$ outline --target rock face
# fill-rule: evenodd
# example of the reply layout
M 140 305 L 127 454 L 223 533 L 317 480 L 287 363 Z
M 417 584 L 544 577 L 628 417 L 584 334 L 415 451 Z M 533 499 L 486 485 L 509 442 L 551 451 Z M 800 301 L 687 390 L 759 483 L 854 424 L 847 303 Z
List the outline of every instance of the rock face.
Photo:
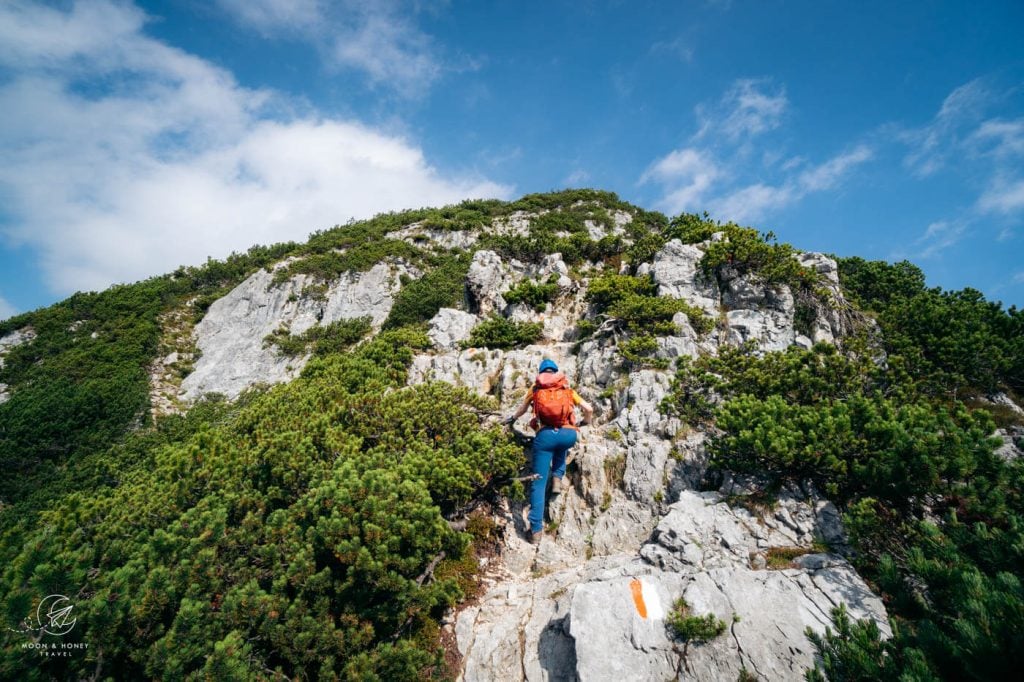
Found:
M 22 329 L 16 330 L 0 337 L 0 368 L 4 367 L 4 356 L 12 349 L 17 346 L 30 341 L 37 337 L 35 332 L 30 326 Z
M 655 256 L 651 270 L 651 274 L 658 287 L 658 294 L 684 299 L 704 310 L 708 315 L 717 316 L 719 310 L 720 296 L 718 284 L 714 277 L 707 276 L 701 270 L 699 264 L 705 252 L 699 245 L 684 244 L 676 238 L 667 243 Z
M 428 335 L 436 346 L 445 350 L 455 350 L 460 342 L 468 339 L 472 329 L 478 322 L 478 317 L 457 309 L 443 308 L 430 320 Z
M 852 617 L 874 619 L 886 637 L 890 635 L 884 607 L 844 559 L 836 555 L 807 553 L 775 571 L 763 568 L 763 554 L 774 547 L 800 547 L 798 537 L 809 536 L 817 525 L 829 523 L 828 514 L 803 504 L 800 522 L 793 521 L 787 506 L 778 514 L 793 525 L 775 519 L 775 526 L 761 527 L 765 519 L 723 503 L 718 495 L 687 492 L 670 510 L 638 553 L 595 557 L 536 579 L 517 574 L 498 581 L 477 604 L 459 614 L 455 628 L 465 680 L 623 680 L 680 679 L 735 680 L 743 668 L 765 680 L 797 680 L 813 662 L 813 649 L 804 633 L 807 628 L 820 633 L 831 624 L 831 609 L 844 602 Z M 710 641 L 683 646 L 666 623 L 667 616 L 681 598 L 693 615 L 712 614 L 726 625 L 726 633 Z M 553 554 L 545 538 L 536 559 L 541 567 Z
M 243 390 L 258 383 L 278 383 L 298 376 L 307 359 L 282 356 L 275 347 L 264 344 L 266 336 L 283 327 L 298 335 L 316 324 L 325 325 L 338 320 L 370 316 L 374 325 L 379 326 L 390 311 L 401 274 L 409 271 L 401 264 L 380 263 L 364 273 L 346 273 L 331 283 L 323 299 L 303 295 L 304 290 L 315 282 L 307 275 L 298 275 L 275 285 L 273 272 L 259 270 L 224 297 L 215 302 L 195 329 L 194 334 L 200 356 L 193 371 L 182 383 L 182 396 L 189 401 L 209 393 L 221 393 L 231 398 L 237 397 Z

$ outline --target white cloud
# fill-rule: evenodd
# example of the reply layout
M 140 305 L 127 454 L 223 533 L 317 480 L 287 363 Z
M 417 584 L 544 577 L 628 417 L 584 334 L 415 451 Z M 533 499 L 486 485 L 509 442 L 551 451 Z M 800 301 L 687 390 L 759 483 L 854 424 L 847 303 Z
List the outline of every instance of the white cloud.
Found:
M 774 88 L 770 79 L 742 79 L 735 81 L 716 107 L 698 106 L 697 111 L 700 128 L 694 139 L 700 139 L 708 136 L 721 135 L 731 142 L 736 142 L 742 139 L 756 136 L 779 127 L 789 104 L 783 87 Z
M 226 71 L 142 34 L 143 15 L 134 8 L 108 1 L 75 6 L 69 13 L 26 3 L 0 5 L 0 63 L 16 74 L 0 87 L 0 188 L 15 219 L 0 228 L 15 244 L 30 244 L 43 254 L 42 266 L 51 289 L 62 294 L 137 279 L 260 243 L 304 238 L 310 231 L 390 209 L 449 203 L 468 197 L 507 196 L 511 190 L 481 178 L 448 176 L 431 165 L 413 142 L 352 121 L 273 116 L 285 108 L 274 93 L 243 88 Z M 98 91 L 76 88 L 82 75 L 106 86 Z
M 761 219 L 771 211 L 781 209 L 794 201 L 798 195 L 792 186 L 775 187 L 758 183 L 741 189 L 714 201 L 711 208 L 714 214 L 728 220 L 738 222 L 749 222 Z
M 945 166 L 950 155 L 955 153 L 962 140 L 968 136 L 964 129 L 978 121 L 984 108 L 992 99 L 991 93 L 979 78 L 953 90 L 944 100 L 939 110 L 930 122 L 921 128 L 901 131 L 898 136 L 911 147 L 903 163 L 918 176 L 925 177 L 933 174 Z
M 917 257 L 924 259 L 933 257 L 959 242 L 967 231 L 968 223 L 962 220 L 951 221 L 943 220 L 931 223 L 926 229 L 923 235 L 916 240 L 915 244 L 922 248 Z
M 722 219 L 737 221 L 755 221 L 793 204 L 811 193 L 835 190 L 854 168 L 872 159 L 875 153 L 867 144 L 860 144 L 816 166 L 809 166 L 806 158 L 789 156 L 783 149 L 769 149 L 761 153 L 762 172 L 775 175 L 774 181 L 761 177 L 750 178 L 752 158 L 758 158 L 751 139 L 781 125 L 789 105 L 783 86 L 774 87 L 769 79 L 743 79 L 735 82 L 714 107 L 697 106 L 697 114 L 701 127 L 691 140 L 695 145 L 675 150 L 653 162 L 640 177 L 639 184 L 656 183 L 662 187 L 662 197 L 655 202 L 660 210 L 671 213 L 709 209 Z
M 721 176 L 721 172 L 710 156 L 701 150 L 693 148 L 684 148 L 673 151 L 650 165 L 640 178 L 640 183 L 656 182 L 664 188 L 665 194 L 658 203 L 660 208 L 670 213 L 699 210 L 705 194 L 716 180 Z
M 724 219 L 740 222 L 753 222 L 764 218 L 771 213 L 782 209 L 799 201 L 809 194 L 836 189 L 853 168 L 873 158 L 873 151 L 863 144 L 848 152 L 842 153 L 817 166 L 811 167 L 797 174 L 789 174 L 777 186 L 758 182 L 727 193 L 711 200 L 710 206 L 714 214 Z
M 350 68 L 363 72 L 374 86 L 384 87 L 410 97 L 422 95 L 442 74 L 445 69 L 433 40 L 415 24 L 414 19 L 418 6 L 401 0 L 376 0 L 370 3 L 359 0 L 326 1 L 321 0 L 218 0 L 220 7 L 241 24 L 255 29 L 267 37 L 285 37 L 306 41 L 316 46 L 329 66 Z
M 970 141 L 983 153 L 991 154 L 999 158 L 1018 156 L 1024 156 L 1024 117 L 1014 120 L 1008 121 L 1000 119 L 985 120 L 972 135 Z
M 1013 275 L 1012 280 L 1015 283 L 1024 283 L 1024 271 L 1020 271 Z
M 16 308 L 0 295 L 0 321 L 6 320 L 8 318 L 14 316 L 18 312 Z
M 818 166 L 799 174 L 799 185 L 804 192 L 812 192 L 832 189 L 847 173 L 853 167 L 869 160 L 874 156 L 871 149 L 865 145 L 860 145 L 849 152 L 841 154 Z
M 580 187 L 590 180 L 590 173 L 582 169 L 576 169 L 566 176 L 562 184 L 568 187 Z
M 982 195 L 978 201 L 978 207 L 982 212 L 1008 214 L 1024 209 L 1024 179 L 1009 181 L 998 179 Z
M 694 47 L 692 42 L 682 37 L 678 37 L 670 41 L 659 41 L 652 44 L 650 48 L 650 53 L 664 53 L 672 55 L 685 62 L 689 63 L 693 61 L 694 53 Z
M 218 4 L 242 23 L 250 26 L 268 35 L 290 29 L 306 30 L 315 27 L 323 19 L 325 7 L 321 0 L 217 0 Z

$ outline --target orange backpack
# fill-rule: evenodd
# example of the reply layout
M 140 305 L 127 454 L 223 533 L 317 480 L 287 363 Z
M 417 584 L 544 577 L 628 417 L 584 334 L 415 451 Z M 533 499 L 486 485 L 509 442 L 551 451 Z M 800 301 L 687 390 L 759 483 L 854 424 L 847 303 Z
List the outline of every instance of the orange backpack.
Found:
M 532 405 L 534 415 L 537 420 L 544 425 L 557 428 L 567 426 L 574 428 L 576 423 L 573 394 L 566 377 L 562 372 L 546 372 L 538 375 L 535 381 L 533 392 Z

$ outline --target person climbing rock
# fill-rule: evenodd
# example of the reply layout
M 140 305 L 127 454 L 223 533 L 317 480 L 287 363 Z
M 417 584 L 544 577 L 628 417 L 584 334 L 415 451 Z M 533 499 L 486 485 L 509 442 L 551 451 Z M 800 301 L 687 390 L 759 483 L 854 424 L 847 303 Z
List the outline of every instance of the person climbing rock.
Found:
M 571 388 L 564 373 L 560 372 L 555 362 L 545 358 L 541 363 L 534 384 L 515 413 L 506 418 L 506 423 L 512 423 L 532 408 L 533 417 L 529 425 L 537 431 L 533 443 L 532 462 L 533 472 L 537 477 L 532 483 L 529 518 L 531 543 L 538 544 L 543 534 L 546 488 L 549 475 L 553 475 L 552 486 L 552 495 L 560 494 L 565 473 L 567 452 L 577 442 L 578 434 L 575 407 L 579 406 L 584 414 L 584 424 L 593 420 L 593 408 Z

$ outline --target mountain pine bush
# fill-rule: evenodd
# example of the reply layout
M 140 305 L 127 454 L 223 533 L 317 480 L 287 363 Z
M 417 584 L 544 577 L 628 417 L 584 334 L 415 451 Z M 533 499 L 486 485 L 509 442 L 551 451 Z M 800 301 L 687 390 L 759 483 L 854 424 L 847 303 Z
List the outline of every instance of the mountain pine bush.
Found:
M 6 614 L 14 623 L 29 612 L 38 594 L 76 594 L 77 626 L 62 641 L 88 643 L 91 652 L 102 652 L 101 674 L 118 678 L 182 678 L 224 673 L 247 677 L 276 674 L 303 678 L 340 675 L 355 679 L 418 679 L 440 662 L 434 639 L 418 637 L 436 627 L 435 618 L 462 596 L 456 577 L 426 580 L 425 568 L 440 553 L 457 558 L 467 551 L 468 536 L 452 532 L 440 513 L 465 503 L 496 479 L 507 479 L 520 468 L 521 451 L 501 430 L 480 426 L 489 401 L 445 384 L 401 388 L 412 350 L 428 345 L 422 334 L 401 330 L 382 334 L 353 353 L 314 359 L 300 379 L 258 395 L 224 424 L 207 424 L 183 441 L 158 447 L 151 455 L 151 466 L 128 471 L 116 489 L 74 492 L 43 514 L 43 525 L 23 535 L 22 550 L 4 565 L 1 578 Z M 39 659 L 35 653 L 8 646 L 0 660 L 0 676 L 85 677 L 93 674 L 97 658 Z

